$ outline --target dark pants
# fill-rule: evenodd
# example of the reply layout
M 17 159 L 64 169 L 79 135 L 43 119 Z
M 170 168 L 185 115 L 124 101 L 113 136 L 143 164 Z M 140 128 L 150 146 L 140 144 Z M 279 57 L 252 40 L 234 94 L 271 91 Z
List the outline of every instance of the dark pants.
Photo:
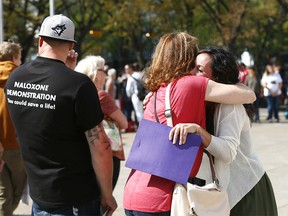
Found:
M 113 185 L 112 184 L 113 188 L 114 189 L 117 183 L 119 177 L 120 169 L 120 161 L 122 161 L 118 158 L 113 156 L 113 183 L 112 181 Z
M 275 97 L 271 96 L 268 96 L 266 97 L 267 101 L 268 119 L 267 117 L 268 120 L 272 119 L 274 113 L 274 115 L 275 119 L 279 120 L 279 116 L 278 112 L 279 114 L 280 104 L 280 95 L 279 95 Z
M 126 216 L 170 216 L 170 211 L 168 212 L 151 213 L 145 212 L 136 211 L 128 210 L 127 210 L 125 208 L 125 212 Z
M 131 100 L 123 102 L 124 107 L 123 108 L 124 115 L 125 115 L 128 121 L 131 121 L 132 120 L 131 116 L 132 118 L 132 111 L 134 110 L 133 105 Z
M 255 112 L 255 119 L 253 120 L 258 121 L 260 120 L 259 112 L 259 108 L 260 100 L 259 94 L 255 93 L 256 95 L 256 99 L 253 104 L 253 108 Z
M 100 202 L 99 200 L 95 200 L 93 201 L 78 205 L 63 207 L 50 209 L 44 208 L 38 205 L 37 203 L 33 202 L 31 215 L 34 216 L 81 216 L 90 215 L 97 216 L 101 216 L 100 211 Z

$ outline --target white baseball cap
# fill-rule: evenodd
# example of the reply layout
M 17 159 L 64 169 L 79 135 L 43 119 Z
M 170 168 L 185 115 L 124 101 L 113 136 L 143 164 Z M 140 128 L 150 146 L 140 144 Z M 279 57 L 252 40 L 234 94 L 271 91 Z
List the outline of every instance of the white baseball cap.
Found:
M 67 17 L 61 14 L 57 14 L 59 15 L 54 15 L 46 17 L 43 22 L 40 29 L 39 36 L 43 36 L 57 39 L 62 40 L 76 42 L 74 39 L 74 35 L 75 29 L 74 23 Z

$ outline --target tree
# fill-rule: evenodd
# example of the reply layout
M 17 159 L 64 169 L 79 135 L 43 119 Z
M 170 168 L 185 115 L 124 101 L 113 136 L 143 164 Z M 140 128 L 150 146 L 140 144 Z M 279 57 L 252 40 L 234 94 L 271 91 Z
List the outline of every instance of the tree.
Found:
M 22 62 L 24 62 L 26 58 L 31 56 L 35 51 L 34 46 L 35 48 L 35 36 L 46 11 L 48 7 L 48 4 L 41 1 L 32 1 L 11 0 L 7 1 L 4 1 L 3 8 L 5 24 L 4 25 L 4 40 L 11 40 L 15 42 L 20 43 L 22 47 Z M 31 54 L 31 49 L 33 50 Z
M 64 11 L 67 16 L 73 20 L 76 29 L 75 34 L 75 38 L 78 42 L 74 45 L 79 55 L 79 59 L 81 59 L 83 55 L 93 54 L 97 53 L 101 53 L 101 44 L 96 42 L 97 37 L 102 37 L 102 31 L 104 23 L 103 19 L 106 13 L 104 9 L 104 0 L 91 1 L 87 0 L 76 0 L 72 1 L 62 1 L 62 4 L 58 6 L 57 12 Z M 98 33 L 96 36 L 96 32 Z
M 143 66 L 149 61 L 155 45 L 160 37 L 166 33 L 179 30 L 187 32 L 197 37 L 201 46 L 212 44 L 222 46 L 230 50 L 238 56 L 247 48 L 253 55 L 256 64 L 263 65 L 273 56 L 277 56 L 279 52 L 288 50 L 288 38 L 282 36 L 288 32 L 287 5 L 286 0 L 237 0 L 233 1 L 223 0 L 148 0 L 144 1 L 140 0 L 71 0 L 69 1 L 55 1 L 55 13 L 63 13 L 74 21 L 76 29 L 75 37 L 77 41 L 75 48 L 79 54 L 79 59 L 86 55 L 102 55 L 110 65 L 120 68 L 127 63 L 137 62 Z M 4 0 L 4 20 L 5 40 L 11 39 L 20 43 L 23 48 L 23 61 L 32 57 L 37 51 L 37 36 L 42 20 L 49 15 L 49 2 L 41 0 Z
M 45 17 L 49 15 L 49 5 L 48 1 L 25 0 L 26 1 L 16 0 L 12 0 L 8 1 L 4 1 L 4 19 L 10 21 L 5 23 L 5 40 L 12 40 L 21 44 L 22 48 L 22 62 L 29 58 L 37 52 L 38 33 L 42 22 Z M 102 24 L 101 18 L 103 13 L 103 6 L 102 1 L 76 0 L 72 1 L 56 1 L 55 8 L 55 14 L 62 13 L 68 16 L 74 21 L 76 29 L 75 36 L 77 40 L 75 47 L 79 54 L 79 58 L 81 58 L 83 53 L 87 53 L 95 48 L 95 43 L 89 32 L 90 29 L 94 29 L 101 28 Z
M 232 2 L 227 0 L 221 0 L 217 1 L 211 0 L 201 0 L 197 1 L 205 13 L 204 15 L 197 15 L 197 18 L 202 17 L 201 22 L 195 25 L 196 29 L 201 29 L 201 25 L 202 27 L 210 30 L 209 36 L 213 38 L 213 40 L 209 42 L 206 38 L 206 43 L 223 46 L 230 50 L 239 57 L 244 50 L 248 49 L 253 55 L 258 68 L 266 62 L 273 56 L 277 55 L 279 50 L 288 49 L 288 45 L 286 37 L 282 37 L 282 34 L 287 33 L 287 29 L 288 25 L 287 20 L 287 15 L 284 13 L 287 8 L 287 4 L 281 0 L 268 1 L 264 0 L 260 1 L 237 0 Z M 198 33 L 201 37 L 206 35 L 205 30 Z

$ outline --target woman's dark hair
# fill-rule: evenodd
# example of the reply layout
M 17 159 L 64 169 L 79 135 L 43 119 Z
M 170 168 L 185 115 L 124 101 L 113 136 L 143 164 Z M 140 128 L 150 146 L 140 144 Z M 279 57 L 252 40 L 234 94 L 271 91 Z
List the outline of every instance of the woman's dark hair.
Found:
M 224 49 L 217 47 L 209 47 L 199 51 L 197 55 L 204 53 L 208 54 L 211 58 L 211 67 L 214 79 L 213 80 L 220 83 L 229 84 L 235 84 L 239 82 L 239 72 L 235 57 L 229 52 L 224 50 Z
M 239 82 L 239 71 L 237 61 L 233 54 L 219 47 L 208 47 L 199 51 L 197 55 L 204 53 L 208 54 L 211 58 L 211 67 L 213 75 L 213 80 L 220 83 L 229 84 L 235 84 Z M 216 105 L 214 104 L 209 103 L 207 107 L 207 129 L 210 133 L 213 128 L 214 128 L 211 124 L 210 119 L 213 123 L 213 116 L 215 109 Z M 252 122 L 254 116 L 254 112 L 252 104 L 244 104 L 245 109 L 248 116 L 251 122 Z

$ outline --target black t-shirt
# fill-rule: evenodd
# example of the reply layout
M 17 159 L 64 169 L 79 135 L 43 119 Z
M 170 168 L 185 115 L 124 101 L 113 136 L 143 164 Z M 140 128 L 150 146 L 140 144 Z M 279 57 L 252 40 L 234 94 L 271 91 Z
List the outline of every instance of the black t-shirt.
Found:
M 94 84 L 87 76 L 67 68 L 63 62 L 56 60 L 41 57 L 37 57 L 37 59 L 21 66 L 14 70 L 6 84 L 5 88 L 6 96 L 10 113 L 15 126 L 27 172 L 31 198 L 40 205 L 50 208 L 73 204 L 79 204 L 97 198 L 100 194 L 100 190 L 93 170 L 89 148 L 85 135 L 85 131 L 94 127 L 102 121 L 103 115 L 98 97 L 98 93 Z

